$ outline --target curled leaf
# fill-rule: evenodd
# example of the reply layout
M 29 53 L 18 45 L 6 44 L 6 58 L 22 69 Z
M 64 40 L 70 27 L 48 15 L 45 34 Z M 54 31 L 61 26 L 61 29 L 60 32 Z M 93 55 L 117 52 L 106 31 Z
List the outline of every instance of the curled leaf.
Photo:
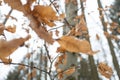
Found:
M 40 37 L 49 43 L 51 44 L 55 41 L 52 39 L 52 37 L 45 28 L 46 27 L 39 27 L 39 32 L 38 33 Z
M 5 62 L 9 62 L 8 61 L 7 57 L 13 53 L 19 46 L 23 45 L 25 41 L 27 41 L 30 37 L 30 35 L 26 36 L 28 37 L 23 38 L 15 39 L 8 41 L 1 39 L 0 40 L 0 58 L 3 62 L 7 63 Z
M 64 48 L 60 47 L 58 47 L 56 52 L 59 53 L 57 52 L 63 53 L 67 52 L 66 51 Z
M 95 52 L 91 50 L 91 48 L 90 43 L 86 40 L 80 40 L 72 36 L 64 36 L 56 40 L 60 45 L 61 47 L 70 52 L 75 52 L 79 53 L 77 52 L 88 53 L 86 54 L 92 55 L 98 51 Z
M 40 23 L 44 23 L 51 27 L 55 26 L 55 25 L 54 21 L 59 20 L 59 19 L 64 17 L 64 14 L 61 14 L 59 18 L 59 16 L 56 16 L 56 13 L 51 6 L 37 5 L 36 7 L 35 5 L 33 12 L 32 10 L 32 15 L 37 18 L 37 19 Z
M 4 29 L 12 33 L 15 33 L 16 31 L 16 26 L 15 25 L 13 26 L 8 26 Z
M 70 75 L 75 72 L 75 67 L 71 67 L 65 71 L 64 70 L 64 74 L 69 75 Z
M 4 0 L 4 2 L 8 4 L 10 6 L 11 6 L 12 9 L 15 9 L 20 11 L 24 11 L 24 8 L 21 2 L 21 0 Z
M 107 78 L 110 78 L 113 74 L 112 68 L 110 67 L 106 64 L 102 62 L 100 63 L 99 63 L 98 67 L 98 71 L 104 76 Z

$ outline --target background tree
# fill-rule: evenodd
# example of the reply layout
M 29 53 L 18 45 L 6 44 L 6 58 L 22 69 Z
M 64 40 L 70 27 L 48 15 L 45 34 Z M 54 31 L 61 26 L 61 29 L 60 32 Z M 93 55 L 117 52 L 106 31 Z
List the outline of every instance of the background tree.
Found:
M 115 0 L 113 4 L 112 3 L 112 8 L 110 10 L 110 17 L 113 21 L 118 23 L 119 25 L 120 23 L 120 8 L 119 4 L 120 6 L 120 1 L 119 0 Z

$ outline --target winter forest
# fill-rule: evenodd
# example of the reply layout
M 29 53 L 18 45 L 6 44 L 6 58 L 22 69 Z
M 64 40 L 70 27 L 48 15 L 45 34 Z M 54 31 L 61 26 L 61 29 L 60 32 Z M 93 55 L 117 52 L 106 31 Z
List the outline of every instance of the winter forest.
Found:
M 0 80 L 120 80 L 120 22 L 120 0 L 0 0 Z

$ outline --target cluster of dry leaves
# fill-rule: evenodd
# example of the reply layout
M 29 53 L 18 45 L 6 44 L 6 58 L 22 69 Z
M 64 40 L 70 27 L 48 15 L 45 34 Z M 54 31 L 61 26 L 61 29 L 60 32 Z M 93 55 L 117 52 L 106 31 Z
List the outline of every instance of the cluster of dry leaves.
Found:
M 70 75 L 75 72 L 75 66 L 71 67 L 66 70 L 63 70 L 59 68 L 58 67 L 59 64 L 66 65 L 67 61 L 67 57 L 65 53 L 66 51 L 71 52 L 80 53 L 78 52 L 84 53 L 90 55 L 92 55 L 98 52 L 99 51 L 92 51 L 91 48 L 89 41 L 88 41 L 84 39 L 83 38 L 89 38 L 88 31 L 85 21 L 83 17 L 84 16 L 77 16 L 76 19 L 80 19 L 80 22 L 73 28 L 70 31 L 67 35 L 61 37 L 61 38 L 54 40 L 47 30 L 45 26 L 46 25 L 50 27 L 54 27 L 56 25 L 55 22 L 55 21 L 59 21 L 65 17 L 65 15 L 64 14 L 60 14 L 58 17 L 56 11 L 50 6 L 39 5 L 35 5 L 33 9 L 31 9 L 32 4 L 37 0 L 27 0 L 27 3 L 23 5 L 21 1 L 22 0 L 4 0 L 5 4 L 6 3 L 13 9 L 23 12 L 26 17 L 30 20 L 30 27 L 36 32 L 39 37 L 43 39 L 47 42 L 51 44 L 55 41 L 57 41 L 60 45 L 60 46 L 57 50 L 57 52 L 63 53 L 65 54 L 60 54 L 62 55 L 58 57 L 56 62 L 55 65 L 56 68 L 58 73 L 59 73 L 58 76 L 59 79 L 63 78 L 64 75 L 62 74 L 69 75 Z M 8 41 L 1 39 L 0 42 L 0 58 L 3 62 L 8 63 L 12 60 L 7 59 L 8 56 L 12 53 L 21 45 L 30 38 L 29 34 L 26 38 L 12 39 L 14 40 Z M 100 63 L 98 67 L 99 72 L 103 75 L 109 79 L 112 74 L 112 69 L 106 65 L 102 63 Z M 16 28 L 15 26 L 11 27 L 11 26 L 6 27 L 2 24 L 0 24 L 0 35 L 2 35 L 4 30 L 6 30 L 13 33 L 15 32 Z M 36 70 L 34 70 L 27 76 L 29 76 L 34 73 L 36 73 Z M 83 39 L 78 39 L 74 36 L 78 36 L 80 37 Z M 26 57 L 29 58 L 30 56 L 30 54 L 27 54 Z M 66 0 L 66 4 L 69 3 L 69 0 Z M 73 0 L 74 4 L 76 4 L 76 0 Z M 19 68 L 21 69 L 25 68 L 23 66 Z M 120 29 L 118 29 L 117 30 L 120 34 Z M 97 35 L 96 36 L 99 40 L 99 36 Z M 108 35 L 107 33 L 104 35 Z M 58 33 L 58 31 L 55 32 Z M 87 0 L 82 0 L 85 1 Z M 31 75 L 34 76 L 36 75 Z
M 102 75 L 109 79 L 110 79 L 110 78 L 113 74 L 112 68 L 107 65 L 106 63 L 102 62 L 100 64 L 99 62 L 98 69 L 98 70 L 101 74 Z
M 23 45 L 25 41 L 27 41 L 30 37 L 30 35 L 28 35 L 28 36 L 24 38 L 13 39 L 9 41 L 8 41 L 4 39 L 0 39 L 0 59 L 6 64 L 10 63 L 10 62 L 13 60 L 9 58 L 8 60 L 8 58 L 19 46 Z
M 16 26 L 15 25 L 11 26 L 4 26 L 4 24 L 0 23 L 0 35 L 4 34 L 4 30 L 9 31 L 7 32 L 15 33 L 16 31 Z
M 107 38 L 110 38 L 116 41 L 120 41 L 120 40 L 117 35 L 119 35 L 120 33 L 120 28 L 119 24 L 118 24 L 114 22 L 113 21 L 110 25 L 109 31 L 110 29 L 111 33 L 109 33 L 105 31 L 104 34 Z M 106 26 L 107 28 L 107 24 L 106 22 Z
M 76 69 L 75 70 L 75 66 L 69 67 L 68 69 L 64 70 L 60 68 L 59 67 L 60 64 L 65 65 L 66 65 L 67 61 L 67 56 L 64 52 L 64 54 L 61 54 L 57 59 L 57 60 L 55 64 L 56 70 L 58 73 L 58 79 L 61 80 L 65 75 L 69 75 L 69 76 L 73 74 L 74 73 Z
M 85 53 L 89 55 L 92 55 L 99 51 L 93 51 L 91 49 L 90 43 L 87 40 L 82 40 L 75 38 L 74 36 L 62 36 L 61 38 L 58 39 L 56 41 L 60 44 L 60 47 L 58 48 L 60 52 L 60 49 L 61 49 L 61 51 L 67 50 L 66 51 L 69 51 L 69 52 L 76 52 L 76 53 L 79 53 L 79 52 Z M 61 48 L 60 48 L 61 47 Z
M 51 6 L 36 5 L 33 10 L 31 10 L 30 5 L 32 5 L 32 3 L 36 0 L 28 0 L 26 4 L 24 5 L 23 6 L 20 0 L 4 0 L 5 3 L 9 3 L 7 4 L 9 5 L 14 9 L 21 11 L 26 15 L 28 15 L 28 13 L 31 14 L 32 17 L 35 17 L 33 18 L 37 20 L 32 22 L 36 22 L 36 25 L 40 25 L 40 26 L 36 26 L 31 24 L 31 26 L 37 27 L 35 28 L 36 32 L 37 33 L 38 33 L 40 37 L 47 41 L 47 42 L 52 43 L 53 43 L 54 40 L 52 39 L 44 26 L 41 26 L 41 23 L 42 25 L 46 25 L 46 24 L 51 27 L 55 26 L 55 25 L 54 21 L 61 20 L 59 19 L 64 18 L 64 14 L 59 15 L 61 16 L 56 16 L 56 13 Z M 71 36 L 78 36 L 82 35 L 87 34 L 87 29 L 85 25 L 84 20 L 81 20 L 79 24 L 77 24 L 75 28 L 71 30 L 69 34 L 68 35 L 70 36 L 64 36 L 59 39 L 55 40 L 59 42 L 57 43 L 60 43 L 61 47 L 67 51 L 72 52 L 81 52 L 90 54 L 95 53 L 91 50 L 89 42 L 86 40 L 79 40 L 74 37 Z M 36 28 L 39 29 L 39 33 L 36 29 Z M 80 44 L 76 44 L 76 40 L 78 43 Z M 33 20 L 32 18 L 31 20 Z
M 21 0 L 4 0 L 5 4 L 6 3 L 13 9 L 23 12 L 26 17 L 30 20 L 30 27 L 37 33 L 39 37 L 43 39 L 47 42 L 51 44 L 54 42 L 54 41 L 48 32 L 45 26 L 46 25 L 50 27 L 54 27 L 56 25 L 55 22 L 55 21 L 59 21 L 65 17 L 65 16 L 64 14 L 60 14 L 58 17 L 56 11 L 50 6 L 38 5 L 38 4 L 33 7 L 35 8 L 31 9 L 32 4 L 37 0 L 27 0 L 26 4 L 22 4 Z
M 110 38 L 116 40 L 114 41 L 119 41 L 120 39 L 116 36 L 119 35 L 120 35 L 120 27 L 118 23 L 114 22 L 110 23 L 108 22 L 104 22 L 104 27 L 108 28 L 111 32 L 112 33 L 109 33 L 105 31 L 104 34 L 107 38 Z M 99 11 L 104 11 L 102 12 L 109 11 L 109 9 L 113 7 L 112 5 L 110 6 L 105 6 L 105 8 L 98 8 Z M 104 14 L 103 13 L 100 15 L 100 19 L 103 19 L 104 18 Z M 110 27 L 108 27 L 109 24 Z
M 75 70 L 75 66 L 71 67 L 70 67 L 66 70 L 62 70 L 64 69 L 60 68 L 60 65 L 65 65 L 63 66 L 67 65 L 68 61 L 66 53 L 65 53 L 66 51 L 74 53 L 81 53 L 89 55 L 93 55 L 98 52 L 100 51 L 93 51 L 91 50 L 91 46 L 88 40 L 85 39 L 88 38 L 88 30 L 86 24 L 84 20 L 83 15 L 79 16 L 77 16 L 76 19 L 80 19 L 80 21 L 77 25 L 76 23 L 76 26 L 69 31 L 67 35 L 65 35 L 60 38 L 56 39 L 56 40 L 60 45 L 60 47 L 58 47 L 57 52 L 64 53 L 60 55 L 57 59 L 55 63 L 55 65 L 56 69 L 59 74 L 58 73 L 58 78 L 61 79 L 66 75 L 70 76 L 71 75 L 75 72 L 76 68 Z M 83 39 L 79 39 L 75 37 L 78 36 L 82 38 Z
M 80 36 L 78 37 L 88 39 L 89 37 L 88 33 L 88 29 L 86 25 L 86 23 L 84 19 L 84 15 L 83 14 L 79 16 L 75 16 L 77 17 L 73 20 L 79 20 L 77 21 L 81 20 L 80 21 L 79 23 L 74 26 L 76 27 L 74 27 L 69 31 L 67 35 L 72 36 L 77 36 L 75 37 Z
M 23 45 L 25 41 L 27 41 L 30 37 L 30 35 L 26 36 L 28 37 L 16 39 L 11 39 L 13 40 L 8 41 L 4 39 L 0 39 L 0 59 L 6 64 L 10 63 L 10 62 L 13 60 L 9 58 L 8 60 L 9 55 L 11 55 L 19 46 Z M 9 31 L 7 32 L 15 33 L 16 31 L 16 26 L 4 26 L 4 25 L 0 23 L 0 35 L 4 35 L 4 30 Z

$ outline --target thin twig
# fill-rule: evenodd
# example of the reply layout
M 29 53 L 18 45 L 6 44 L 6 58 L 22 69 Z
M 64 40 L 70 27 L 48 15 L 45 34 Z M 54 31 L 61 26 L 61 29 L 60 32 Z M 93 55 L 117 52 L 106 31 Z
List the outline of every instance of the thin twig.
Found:
M 14 62 L 10 63 L 9 64 L 12 65 L 10 64 L 15 65 L 20 65 L 25 66 L 30 68 L 34 68 L 41 71 L 47 73 L 48 74 L 50 73 L 46 71 L 34 66 L 26 65 L 28 64 L 18 63 L 12 63 Z M 5 62 L 0 62 L 0 63 L 4 63 L 8 64 L 9 63 Z
M 50 2 L 49 6 L 52 5 L 55 0 L 52 1 L 50 0 L 51 4 Z
M 47 48 L 46 43 L 45 41 L 44 45 L 46 52 L 47 55 L 50 62 L 51 63 L 52 63 L 49 53 L 48 49 Z
M 57 59 L 60 54 L 58 54 L 52 61 L 52 63 Z
M 52 4 L 59 15 L 60 15 L 59 11 L 56 7 L 51 0 L 50 1 L 51 3 L 49 4 Z M 72 25 L 71 26 L 65 17 L 64 20 L 68 27 L 71 29 L 70 25 L 71 27 Z
M 64 26 L 58 26 L 60 27 L 56 27 L 48 30 L 49 31 L 56 29 L 63 27 Z

